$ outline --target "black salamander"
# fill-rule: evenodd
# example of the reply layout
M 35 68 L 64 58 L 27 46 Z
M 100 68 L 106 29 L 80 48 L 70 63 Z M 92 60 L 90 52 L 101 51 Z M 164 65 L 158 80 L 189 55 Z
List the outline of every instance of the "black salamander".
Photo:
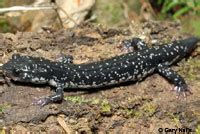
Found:
M 190 91 L 186 83 L 182 77 L 168 67 L 179 61 L 194 50 L 197 45 L 199 39 L 195 37 L 191 37 L 183 40 L 173 42 L 169 44 L 161 45 L 148 48 L 144 42 L 138 38 L 134 38 L 123 42 L 124 46 L 131 46 L 138 49 L 137 51 L 128 53 L 123 55 L 114 57 L 103 61 L 96 62 L 83 64 L 73 64 L 73 57 L 69 56 L 62 58 L 57 62 L 46 59 L 40 57 L 22 56 L 18 54 L 14 54 L 10 60 L 2 66 L 2 70 L 5 77 L 12 80 L 16 81 L 32 83 L 37 84 L 49 84 L 56 87 L 56 91 L 55 94 L 38 100 L 36 103 L 43 106 L 49 103 L 61 101 L 63 98 L 63 88 L 94 88 L 117 84 L 129 81 L 136 81 L 141 80 L 149 74 L 156 72 L 160 74 L 173 84 L 175 85 L 175 90 L 180 94 L 186 95 L 186 93 Z

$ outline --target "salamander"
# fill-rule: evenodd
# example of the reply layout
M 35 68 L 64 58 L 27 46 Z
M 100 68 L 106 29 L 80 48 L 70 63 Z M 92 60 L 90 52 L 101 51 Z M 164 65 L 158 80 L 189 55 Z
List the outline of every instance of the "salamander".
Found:
M 48 84 L 52 86 L 56 87 L 55 94 L 40 99 L 35 103 L 43 106 L 50 103 L 59 102 L 63 100 L 63 93 L 64 88 L 76 89 L 81 88 L 89 89 L 100 88 L 105 87 L 110 85 L 114 85 L 130 81 L 139 81 L 141 80 L 150 74 L 157 73 L 166 78 L 170 82 L 174 85 L 174 90 L 179 94 L 187 95 L 185 94 L 190 91 L 185 81 L 181 76 L 168 67 L 178 62 L 188 55 L 197 47 L 197 43 L 200 39 L 196 37 L 191 37 L 186 39 L 185 39 L 172 42 L 172 43 L 154 46 L 150 48 L 139 38 L 135 38 L 123 41 L 124 46 L 130 46 L 137 49 L 137 51 L 131 52 L 97 62 L 78 64 L 73 64 L 73 57 L 69 56 L 64 57 L 57 61 L 53 61 L 40 57 L 25 56 L 18 54 L 14 54 L 10 60 L 2 66 L 2 71 L 4 76 L 8 79 L 15 81 L 31 83 L 38 84 Z

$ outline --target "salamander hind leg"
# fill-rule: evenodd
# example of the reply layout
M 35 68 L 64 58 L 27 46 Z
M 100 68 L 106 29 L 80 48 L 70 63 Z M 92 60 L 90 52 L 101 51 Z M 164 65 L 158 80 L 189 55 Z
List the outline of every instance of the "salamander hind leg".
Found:
M 139 38 L 133 38 L 131 39 L 122 41 L 122 51 L 125 52 L 133 52 L 133 50 L 138 50 L 147 49 L 148 47 L 144 41 L 143 41 Z
M 167 79 L 167 80 L 173 84 L 174 84 L 175 87 L 172 89 L 175 90 L 177 93 L 177 98 L 181 97 L 179 96 L 182 95 L 185 97 L 187 97 L 185 96 L 191 94 L 191 92 L 189 88 L 188 87 L 188 86 L 183 78 L 178 74 L 169 68 L 163 65 L 159 64 L 156 70 L 157 70 L 157 72 Z
M 44 97 L 39 99 L 32 103 L 35 105 L 39 105 L 43 107 L 44 106 L 51 103 L 57 103 L 62 101 L 63 99 L 63 88 L 59 87 L 56 89 L 56 93 L 50 96 Z

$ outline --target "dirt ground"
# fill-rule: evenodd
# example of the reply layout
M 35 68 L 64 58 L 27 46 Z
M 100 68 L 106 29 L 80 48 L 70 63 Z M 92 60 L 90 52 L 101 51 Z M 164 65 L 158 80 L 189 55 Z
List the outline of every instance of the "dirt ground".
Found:
M 200 132 L 200 48 L 197 48 L 187 60 L 182 60 L 178 65 L 171 67 L 176 71 L 183 76 L 190 87 L 191 87 L 193 94 L 186 99 L 177 100 L 175 93 L 169 90 L 174 86 L 156 73 L 139 82 L 133 83 L 129 83 L 109 88 L 104 88 L 99 90 L 91 89 L 87 91 L 70 91 L 66 89 L 65 96 L 65 101 L 59 104 L 51 104 L 42 107 L 31 104 L 35 99 L 52 94 L 54 89 L 47 85 L 35 86 L 26 83 L 18 84 L 13 83 L 11 86 L 1 83 L 0 88 L 0 133 L 15 132 L 20 133 L 24 132 L 57 133 L 95 133 L 99 132 L 103 133 L 107 132 L 114 133 L 158 133 L 159 128 L 166 130 L 178 128 Z M 132 29 L 127 28 L 111 29 L 100 26 L 96 26 L 92 24 L 83 24 L 75 28 L 66 30 L 65 29 L 57 31 L 46 28 L 40 33 L 24 32 L 0 34 L 0 56 L 2 64 L 9 60 L 14 53 L 35 56 L 39 56 L 54 60 L 63 54 L 68 54 L 73 55 L 75 64 L 84 63 L 102 60 L 111 57 L 122 54 L 120 47 L 120 41 L 136 36 L 144 39 L 150 46 L 187 37 L 191 35 L 181 33 L 181 28 L 178 23 L 164 22 L 150 22 L 146 22 L 137 26 L 132 26 Z

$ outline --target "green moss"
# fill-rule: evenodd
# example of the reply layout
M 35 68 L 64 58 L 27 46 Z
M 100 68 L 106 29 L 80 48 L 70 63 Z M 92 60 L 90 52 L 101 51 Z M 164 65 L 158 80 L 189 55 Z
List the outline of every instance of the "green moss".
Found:
M 153 103 L 145 103 L 141 108 L 142 112 L 143 110 L 144 115 L 149 116 L 153 116 L 155 113 L 157 109 L 157 105 L 156 105 Z
M 125 112 L 125 116 L 128 117 L 133 117 L 134 115 L 134 111 L 131 109 L 125 109 L 124 112 Z
M 104 112 L 110 112 L 111 110 L 111 106 L 107 100 L 103 100 L 101 104 L 101 111 Z
M 177 127 L 180 123 L 180 121 L 178 117 L 174 117 L 172 120 L 176 125 Z
M 149 102 L 150 100 L 148 96 L 133 96 L 135 97 L 128 98 L 128 103 L 134 105 L 132 104 L 137 105 L 142 105 L 146 102 Z
M 151 102 L 149 102 L 150 100 L 144 97 L 144 98 L 140 96 L 136 96 L 132 98 L 128 98 L 129 103 L 132 103 L 130 104 L 135 105 L 134 108 L 130 109 L 129 108 L 125 109 L 123 109 L 124 112 L 122 113 L 125 113 L 125 116 L 128 117 L 140 118 L 144 116 L 146 117 L 150 117 L 154 115 L 157 110 L 157 105 Z
M 150 99 L 146 96 L 133 96 L 135 97 L 128 98 L 128 103 L 131 104 L 132 107 L 135 107 L 131 109 L 127 108 L 128 109 L 123 109 L 124 112 L 126 117 L 130 117 L 139 118 L 143 116 L 147 117 L 152 116 L 153 116 L 157 109 L 157 105 L 153 104 Z
M 199 71 L 200 66 L 200 62 L 198 58 L 192 58 L 188 60 L 186 60 L 188 61 L 184 63 L 184 65 L 179 67 L 180 73 L 180 74 L 186 78 L 187 79 L 192 80 L 196 80 L 200 78 Z
M 111 106 L 109 102 L 107 101 L 109 100 L 102 100 L 95 98 L 87 99 L 82 96 L 69 96 L 65 97 L 65 100 L 68 100 L 76 104 L 80 104 L 87 103 L 93 105 L 99 105 L 101 107 L 101 111 L 104 112 L 110 112 L 111 110 Z
M 94 98 L 92 98 L 90 103 L 93 105 L 96 105 L 101 103 L 100 99 Z
M 137 109 L 131 109 L 125 108 L 127 109 L 122 109 L 123 113 L 123 115 L 127 118 L 138 118 L 142 117 L 143 113 L 144 112 Z
M 180 124 L 180 121 L 177 115 L 176 117 L 175 115 L 171 113 L 167 113 L 167 114 L 169 117 L 170 119 L 171 117 L 172 122 L 177 126 L 181 125 Z
M 134 117 L 138 118 L 142 117 L 143 113 L 142 111 L 135 111 L 134 113 Z
M 91 100 L 86 99 L 82 96 L 69 96 L 65 97 L 65 100 L 68 100 L 74 102 L 72 103 L 81 104 L 86 103 L 90 101 Z
M 200 134 L 200 123 L 195 130 L 196 134 Z
M 1 104 L 0 107 L 0 114 L 1 114 L 7 109 L 11 107 L 11 105 L 7 103 L 3 103 L 5 104 Z
M 82 104 L 83 103 L 88 103 L 94 105 L 102 104 L 103 102 L 103 104 L 107 102 L 105 100 L 101 101 L 100 99 L 96 98 L 93 97 L 93 98 L 86 99 L 85 97 L 81 96 L 68 96 L 64 98 L 66 99 L 64 100 L 68 100 L 73 102 L 74 103 Z
M 139 101 L 140 101 L 144 98 L 141 96 L 133 96 L 135 97 L 128 98 L 128 102 L 131 103 Z

